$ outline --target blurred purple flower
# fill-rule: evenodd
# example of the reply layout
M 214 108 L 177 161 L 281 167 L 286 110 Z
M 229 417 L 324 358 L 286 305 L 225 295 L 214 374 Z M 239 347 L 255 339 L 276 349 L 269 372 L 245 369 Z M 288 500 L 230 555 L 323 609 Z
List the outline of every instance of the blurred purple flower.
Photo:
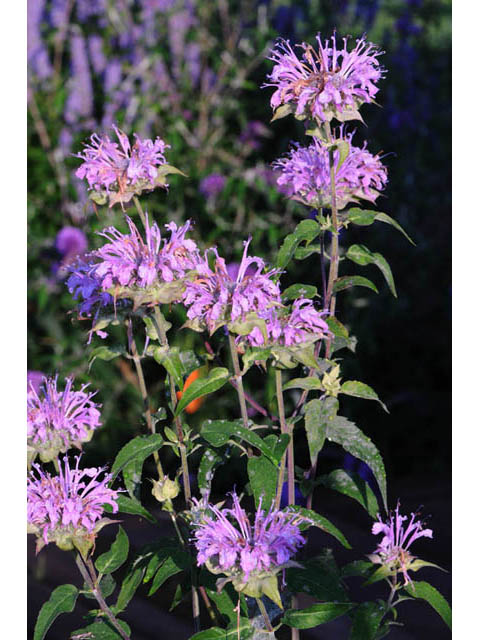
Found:
M 73 390 L 73 378 L 67 378 L 65 382 L 65 388 L 62 392 L 58 388 L 58 376 L 49 378 L 45 377 L 42 382 L 38 393 L 32 383 L 27 392 L 27 445 L 38 454 L 43 462 L 48 462 L 57 457 L 60 452 L 65 452 L 72 447 L 81 448 L 82 443 L 90 441 L 95 429 L 101 426 L 100 415 L 100 410 L 101 405 L 92 401 L 96 392 L 86 392 L 88 385 L 82 385 L 79 391 Z
M 409 517 L 400 515 L 399 510 L 400 505 L 398 503 L 394 513 L 391 513 L 387 523 L 384 523 L 380 517 L 378 521 L 373 524 L 372 531 L 373 535 L 383 534 L 383 537 L 374 553 L 368 557 L 376 564 L 381 564 L 387 567 L 393 572 L 402 572 L 406 586 L 411 580 L 407 572 L 416 558 L 410 554 L 409 549 L 412 543 L 416 540 L 422 537 L 433 538 L 433 533 L 431 529 L 423 529 L 423 524 L 419 521 L 415 521 L 418 514 L 411 513 L 411 518 L 406 528 L 403 524 Z
M 38 393 L 42 382 L 46 375 L 42 372 L 34 370 L 27 370 L 27 393 L 32 388 L 37 393 Z
M 365 102 L 371 102 L 378 91 L 376 84 L 383 76 L 383 69 L 376 58 L 380 53 L 375 45 L 366 42 L 365 38 L 357 39 L 355 48 L 349 52 L 347 48 L 347 38 L 343 38 L 343 49 L 337 49 L 335 33 L 330 39 L 323 43 L 319 33 L 316 37 L 319 51 L 305 43 L 296 46 L 304 51 L 299 58 L 288 41 L 279 38 L 269 58 L 276 64 L 263 87 L 274 86 L 276 90 L 270 99 L 273 110 L 282 105 L 290 103 L 295 107 L 295 114 L 311 116 L 323 121 L 344 115 L 348 112 L 355 111 Z
M 206 198 L 214 198 L 220 194 L 223 190 L 225 186 L 226 182 L 226 178 L 220 174 L 214 173 L 207 176 L 201 180 L 199 187 L 201 194 Z
M 38 79 L 42 80 L 48 77 L 52 74 L 53 70 L 46 47 L 42 38 L 41 30 L 41 26 L 45 8 L 46 0 L 28 0 L 27 7 L 27 59 L 29 72 L 33 73 Z
M 71 72 L 72 76 L 71 79 L 70 90 L 65 104 L 64 115 L 66 122 L 70 124 L 75 124 L 79 118 L 86 118 L 92 115 L 93 111 L 93 91 L 85 39 L 80 31 L 75 30 L 70 38 Z
M 98 16 L 105 14 L 107 8 L 106 5 L 106 0 L 77 0 L 76 5 L 76 11 L 77 19 L 83 23 L 93 17 Z
M 55 244 L 56 248 L 65 260 L 83 253 L 87 250 L 88 242 L 86 236 L 83 231 L 75 227 L 66 226 L 57 233 Z
M 114 513 L 118 512 L 117 498 L 118 492 L 107 487 L 112 478 L 111 474 L 106 474 L 101 478 L 104 468 L 79 468 L 80 455 L 76 457 L 75 467 L 71 468 L 66 455 L 60 464 L 58 476 L 53 476 L 43 470 L 39 465 L 35 464 L 27 479 L 27 510 L 28 532 L 37 535 L 37 553 L 46 543 L 55 542 L 61 549 L 72 549 L 75 545 L 84 549 L 93 545 L 95 535 L 100 528 L 113 521 L 102 519 L 105 505 L 110 505 Z
M 299 525 L 308 520 L 295 513 L 277 510 L 272 506 L 268 512 L 263 510 L 261 499 L 255 515 L 255 521 L 252 527 L 245 509 L 241 508 L 237 494 L 232 492 L 233 509 L 220 509 L 213 505 L 208 505 L 203 516 L 194 526 L 194 543 L 197 550 L 197 565 L 204 565 L 215 573 L 221 572 L 240 578 L 245 584 L 253 576 L 268 573 L 274 573 L 286 565 L 299 548 L 305 544 L 305 539 L 300 532 Z
M 298 143 L 294 143 L 294 148 L 284 157 L 277 160 L 271 165 L 281 173 L 276 183 L 289 189 L 289 197 L 294 195 L 306 205 L 331 208 L 331 186 L 328 148 L 315 137 L 313 143 L 306 147 L 301 147 Z M 354 133 L 344 134 L 344 125 L 339 128 L 338 140 L 346 141 L 349 146 L 348 154 L 335 173 L 336 203 L 339 210 L 343 209 L 349 202 L 356 202 L 361 199 L 374 202 L 387 183 L 387 171 L 378 155 L 372 155 L 366 148 L 366 141 L 361 149 L 350 144 Z M 340 153 L 337 149 L 334 153 L 335 166 L 339 167 Z
M 206 254 L 202 261 L 196 266 L 198 276 L 194 281 L 186 283 L 186 288 L 182 298 L 187 309 L 187 315 L 190 320 L 205 326 L 212 335 L 220 326 L 242 319 L 247 313 L 264 311 L 274 304 L 280 304 L 280 292 L 278 284 L 271 278 L 278 273 L 276 269 L 263 273 L 266 264 L 260 257 L 246 257 L 251 238 L 244 243 L 244 252 L 235 280 L 229 275 L 224 259 L 220 257 L 214 248 L 213 251 L 216 257 L 214 271 L 210 269 Z M 254 273 L 247 274 L 248 269 L 255 269 Z
M 261 144 L 261 138 L 271 135 L 267 127 L 261 121 L 249 121 L 242 131 L 239 137 L 239 142 L 243 145 L 255 150 L 260 148 Z
M 88 37 L 88 49 L 91 63 L 94 70 L 96 74 L 101 74 L 105 69 L 107 65 L 107 59 L 104 53 L 103 48 L 103 38 L 97 34 L 93 34 Z

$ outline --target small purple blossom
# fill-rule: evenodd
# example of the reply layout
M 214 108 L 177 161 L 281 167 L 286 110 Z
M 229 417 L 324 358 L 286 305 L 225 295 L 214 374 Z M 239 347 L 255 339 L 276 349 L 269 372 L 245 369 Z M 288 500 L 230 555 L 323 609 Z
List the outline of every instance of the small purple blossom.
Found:
M 216 173 L 214 173 L 209 175 L 202 179 L 199 186 L 199 190 L 205 198 L 214 198 L 220 194 L 223 190 L 225 186 L 226 181 L 226 177 Z
M 57 388 L 58 376 L 48 378 L 44 378 L 38 392 L 31 383 L 27 395 L 27 444 L 40 455 L 42 461 L 47 462 L 57 457 L 59 452 L 65 452 L 72 447 L 81 448 L 83 443 L 90 440 L 95 429 L 101 426 L 100 415 L 100 405 L 92 400 L 96 392 L 86 392 L 88 385 L 82 385 L 79 391 L 73 390 L 73 378 L 66 378 L 65 389 L 61 391 Z
M 113 127 L 121 144 L 114 142 L 106 135 L 100 136 L 94 132 L 90 139 L 90 144 L 86 144 L 83 152 L 75 155 L 84 161 L 74 174 L 81 179 L 86 178 L 90 188 L 98 190 L 104 188 L 108 191 L 113 188 L 121 193 L 138 182 L 145 181 L 152 190 L 156 185 L 156 180 L 159 167 L 165 163 L 164 151 L 171 147 L 158 137 L 153 141 L 149 139 L 142 140 L 135 134 L 135 144 L 131 146 L 127 136 L 113 124 Z
M 288 196 L 293 196 L 308 206 L 331 208 L 332 200 L 328 149 L 319 139 L 314 138 L 313 143 L 306 147 L 295 144 L 293 149 L 284 157 L 275 161 L 271 166 L 280 172 L 277 182 L 280 187 L 288 189 Z M 355 132 L 344 134 L 344 126 L 340 127 L 338 140 L 349 143 L 348 155 L 339 167 L 340 151 L 334 151 L 335 175 L 335 187 L 337 207 L 340 211 L 349 203 L 364 199 L 373 203 L 387 183 L 387 170 L 378 155 L 371 154 L 366 148 L 366 141 L 362 148 L 352 145 L 352 138 Z
M 75 256 L 85 253 L 87 249 L 88 243 L 85 233 L 77 227 L 67 226 L 61 229 L 57 234 L 55 241 L 55 247 L 64 259 L 68 260 Z
M 195 269 L 199 258 L 198 248 L 194 241 L 185 237 L 191 225 L 190 220 L 180 228 L 173 221 L 164 226 L 171 232 L 169 240 L 162 238 L 160 230 L 156 223 L 150 224 L 146 215 L 146 239 L 145 241 L 132 220 L 126 215 L 130 233 L 124 235 L 114 227 L 110 227 L 99 233 L 109 241 L 90 255 L 96 257 L 95 276 L 99 278 L 101 289 L 107 290 L 115 286 L 146 288 L 160 282 L 170 282 L 184 277 L 189 270 Z
M 295 46 L 304 51 L 298 57 L 288 40 L 279 39 L 271 53 L 270 58 L 275 64 L 264 87 L 274 86 L 276 90 L 271 98 L 272 109 L 291 103 L 297 116 L 311 116 L 322 121 L 329 121 L 334 117 L 341 119 L 352 116 L 364 102 L 372 102 L 378 90 L 376 84 L 383 76 L 383 69 L 376 58 L 381 54 L 376 46 L 366 42 L 364 37 L 357 39 L 355 48 L 349 52 L 347 48 L 347 38 L 343 38 L 343 48 L 337 49 L 336 34 L 323 42 L 319 33 L 316 37 L 318 45 L 318 52 L 309 44 L 304 43 Z
M 274 307 L 258 315 L 265 320 L 268 342 L 286 346 L 293 346 L 328 336 L 330 332 L 324 318 L 328 314 L 327 310 L 317 311 L 310 299 L 300 298 L 294 301 L 291 312 L 285 315 L 280 308 Z M 244 338 L 253 346 L 261 346 L 265 344 L 265 340 L 260 328 L 256 327 Z
M 268 512 L 262 509 L 261 499 L 257 510 L 253 527 L 246 512 L 240 505 L 236 492 L 232 493 L 233 509 L 222 509 L 209 504 L 204 515 L 195 524 L 194 543 L 198 553 L 197 562 L 198 566 L 205 565 L 215 573 L 222 572 L 228 575 L 240 577 L 245 584 L 252 574 L 274 573 L 285 566 L 299 548 L 305 544 L 305 538 L 301 535 L 299 527 L 306 519 L 288 510 L 280 511 L 271 507 Z
M 230 276 L 224 259 L 219 256 L 216 250 L 213 250 L 216 256 L 214 270 L 210 269 L 206 255 L 196 268 L 198 276 L 194 281 L 186 283 L 186 287 L 183 297 L 183 302 L 188 309 L 187 314 L 189 319 L 196 322 L 199 326 L 205 325 L 211 334 L 222 325 L 241 320 L 250 312 L 258 313 L 266 310 L 274 304 L 280 304 L 280 293 L 279 286 L 272 278 L 279 271 L 271 270 L 263 274 L 265 263 L 260 257 L 247 257 L 248 248 L 251 238 L 244 243 L 244 252 L 235 280 Z
M 404 522 L 408 520 L 408 516 L 402 516 L 399 512 L 400 505 L 398 503 L 395 512 L 391 514 L 386 524 L 378 515 L 379 520 L 375 522 L 372 528 L 373 535 L 384 534 L 373 555 L 369 556 L 372 561 L 377 564 L 381 564 L 387 567 L 393 572 L 402 572 L 406 586 L 411 580 L 407 572 L 410 567 L 415 557 L 410 554 L 409 549 L 412 543 L 416 540 L 422 537 L 433 538 L 433 533 L 431 529 L 424 529 L 422 522 L 415 520 L 418 514 L 412 513 L 407 526 L 404 526 Z
M 117 498 L 118 492 L 107 487 L 113 476 L 106 474 L 101 478 L 104 468 L 79 468 L 80 456 L 77 456 L 75 466 L 71 469 L 67 456 L 59 463 L 59 473 L 56 477 L 51 475 L 35 463 L 27 479 L 27 519 L 30 532 L 38 536 L 37 550 L 51 542 L 56 542 L 61 549 L 70 549 L 74 546 L 85 548 L 85 539 L 90 547 L 98 530 L 110 521 L 102 518 L 105 504 L 110 504 L 114 513 L 118 512 Z

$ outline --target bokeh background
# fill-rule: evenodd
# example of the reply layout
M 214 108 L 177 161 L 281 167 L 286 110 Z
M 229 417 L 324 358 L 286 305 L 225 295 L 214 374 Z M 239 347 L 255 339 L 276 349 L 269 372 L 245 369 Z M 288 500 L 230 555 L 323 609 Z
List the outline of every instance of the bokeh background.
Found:
M 364 33 L 385 51 L 382 62 L 388 71 L 377 98 L 381 108 L 366 104 L 363 113 L 367 126 L 357 123 L 356 145 L 367 139 L 371 152 L 383 151 L 391 178 L 376 206 L 398 220 L 414 240 L 415 247 L 387 225 L 350 229 L 340 237 L 341 243 L 361 242 L 388 258 L 396 280 L 398 299 L 392 297 L 377 271 L 358 267 L 379 286 L 379 294 L 353 289 L 339 298 L 338 316 L 358 339 L 356 354 L 342 351 L 344 378 L 363 380 L 374 388 L 390 409 L 390 416 L 373 404 L 353 399 L 342 408 L 376 443 L 386 464 L 391 504 L 400 496 L 407 510 L 423 504 L 437 539 L 425 549 L 428 558 L 450 568 L 451 300 L 451 160 L 451 0 L 252 0 L 28 0 L 28 369 L 90 382 L 103 406 L 103 427 L 85 448 L 85 464 L 110 464 L 121 446 L 145 428 L 141 418 L 141 401 L 131 363 L 121 358 L 108 362 L 96 360 L 88 371 L 88 354 L 99 341 L 86 345 L 88 326 L 74 319 L 72 299 L 64 284 L 65 265 L 76 256 L 101 244 L 95 232 L 110 224 L 123 225 L 121 211 L 93 210 L 85 185 L 74 176 L 82 143 L 93 131 L 109 133 L 113 122 L 129 134 L 164 138 L 171 146 L 166 159 L 189 175 L 187 179 L 172 175 L 168 192 L 156 190 L 142 201 L 158 222 L 194 220 L 197 244 L 205 247 L 217 244 L 228 263 L 240 260 L 243 240 L 252 235 L 252 251 L 272 262 L 285 235 L 312 212 L 287 200 L 278 190 L 269 164 L 289 147 L 291 140 L 305 141 L 304 125 L 289 117 L 271 124 L 270 89 L 260 88 L 272 66 L 266 57 L 276 37 L 314 42 L 315 33 L 359 36 Z M 321 282 L 316 256 L 291 264 L 281 284 Z M 178 330 L 183 320 L 180 311 L 171 310 L 173 342 L 194 348 L 204 360 L 207 349 L 199 336 Z M 253 370 L 245 385 L 260 402 L 265 391 L 267 408 L 274 410 L 274 381 Z M 323 450 L 321 463 L 325 470 L 341 466 L 369 475 L 367 470 L 332 447 Z M 166 395 L 159 365 L 146 362 L 147 380 L 153 403 L 160 407 Z M 350 505 L 318 492 L 319 509 L 328 504 L 349 530 Z M 236 411 L 233 393 L 224 392 L 215 400 L 216 418 L 229 417 Z M 243 482 L 241 464 L 233 460 L 227 486 L 220 478 L 213 487 L 219 495 L 231 488 L 231 480 Z M 32 561 L 32 582 L 39 590 L 56 581 Z M 357 530 L 351 532 L 366 554 L 372 542 L 362 538 L 363 515 L 358 512 Z M 208 402 L 189 419 L 193 428 L 212 415 Z M 427 614 L 426 630 L 436 630 L 436 638 L 449 637 L 434 617 Z M 224 356 L 223 336 L 214 336 L 210 343 L 214 352 Z M 115 327 L 108 341 L 112 344 L 125 341 L 121 330 Z M 40 604 L 33 596 L 32 617 Z M 444 577 L 443 590 L 448 592 L 449 580 Z M 412 625 L 421 619 L 412 614 Z

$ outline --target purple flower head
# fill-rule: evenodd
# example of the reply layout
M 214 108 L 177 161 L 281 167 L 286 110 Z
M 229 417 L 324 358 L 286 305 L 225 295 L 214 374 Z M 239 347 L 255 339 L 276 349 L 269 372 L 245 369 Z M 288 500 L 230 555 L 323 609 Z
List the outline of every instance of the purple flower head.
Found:
M 95 327 L 98 318 L 102 310 L 106 307 L 113 305 L 114 299 L 109 293 L 102 290 L 101 283 L 101 279 L 96 275 L 95 271 L 96 265 L 91 254 L 84 258 L 80 258 L 76 261 L 68 266 L 69 275 L 66 281 L 67 286 L 74 299 L 79 301 L 77 307 L 80 318 L 93 318 L 93 327 Z M 91 341 L 93 332 L 97 334 L 102 338 L 108 336 L 106 332 L 93 328 L 89 333 L 89 342 Z
M 280 304 L 280 294 L 279 285 L 271 278 L 279 271 L 273 270 L 263 273 L 266 264 L 260 257 L 247 257 L 248 248 L 251 238 L 244 243 L 244 252 L 235 280 L 230 276 L 224 259 L 220 257 L 215 249 L 213 250 L 216 256 L 214 270 L 210 269 L 206 255 L 196 268 L 198 276 L 195 280 L 186 283 L 186 287 L 183 297 L 183 302 L 188 309 L 187 316 L 198 328 L 206 326 L 211 334 L 221 326 L 243 319 L 249 313 L 258 313 L 266 310 L 274 304 Z
M 189 221 L 179 229 L 173 221 L 165 226 L 171 233 L 169 240 L 162 238 L 160 230 L 156 223 L 150 224 L 146 215 L 146 241 L 142 236 L 131 219 L 126 215 L 130 233 L 124 235 L 112 226 L 99 233 L 109 241 L 91 254 L 98 260 L 95 266 L 95 276 L 99 278 L 103 291 L 108 290 L 115 286 L 144 288 L 164 282 L 171 282 L 185 277 L 188 271 L 195 269 L 200 258 L 196 243 L 192 240 L 184 237 L 192 225 Z
M 117 191 L 121 195 L 129 191 L 141 188 L 154 189 L 157 183 L 158 168 L 166 162 L 164 152 L 170 146 L 158 137 L 153 141 L 149 139 L 142 140 L 135 134 L 135 144 L 131 146 L 127 136 L 115 126 L 113 126 L 120 143 L 114 142 L 106 135 L 100 136 L 94 132 L 90 139 L 90 144 L 86 144 L 83 152 L 75 155 L 84 161 L 74 174 L 81 179 L 86 178 L 90 189 L 100 190 L 104 188 L 108 192 L 112 190 Z M 169 187 L 164 182 L 162 186 Z
M 101 426 L 100 415 L 100 404 L 93 402 L 94 392 L 86 392 L 88 385 L 82 385 L 79 391 L 73 390 L 73 378 L 66 378 L 65 389 L 61 391 L 57 388 L 58 376 L 49 378 L 45 377 L 38 392 L 31 383 L 27 395 L 27 444 L 40 458 L 44 462 L 49 462 L 72 447 L 81 448 L 83 443 L 89 441 L 93 435 L 94 430 Z
M 37 552 L 46 544 L 54 542 L 61 548 L 67 550 L 76 547 L 84 553 L 93 545 L 96 534 L 104 526 L 112 521 L 102 517 L 106 503 L 110 505 L 115 514 L 118 510 L 117 499 L 118 492 L 107 487 L 113 476 L 106 474 L 101 478 L 104 468 L 91 468 L 79 469 L 80 456 L 76 457 L 75 467 L 71 468 L 66 455 L 63 459 L 63 465 L 59 460 L 59 474 L 54 477 L 35 464 L 27 479 L 27 510 L 28 532 L 37 535 Z
M 30 389 L 31 384 L 33 388 L 38 394 L 42 382 L 45 377 L 45 375 L 43 372 L 34 370 L 27 370 L 27 394 Z
M 324 319 L 328 312 L 324 310 L 318 312 L 310 299 L 299 298 L 293 302 L 291 313 L 282 313 L 283 309 L 274 307 L 258 315 L 266 321 L 266 329 L 269 342 L 285 346 L 292 346 L 327 337 L 330 333 L 327 324 Z M 256 327 L 244 338 L 253 346 L 261 346 L 265 344 L 265 340 L 260 328 Z
M 418 514 L 412 513 L 408 524 L 403 524 L 408 520 L 408 516 L 402 516 L 399 512 L 400 505 L 398 503 L 394 513 L 392 513 L 385 524 L 378 515 L 379 520 L 375 522 L 372 528 L 373 535 L 383 534 L 383 538 L 378 545 L 375 553 L 369 556 L 372 561 L 377 564 L 381 564 L 389 568 L 393 573 L 402 572 L 406 586 L 411 580 L 407 572 L 412 566 L 415 556 L 411 555 L 409 548 L 414 541 L 422 537 L 433 538 L 433 533 L 431 529 L 424 529 L 422 522 L 415 520 Z
M 214 173 L 203 178 L 200 183 L 199 189 L 202 194 L 205 198 L 214 198 L 222 192 L 225 186 L 226 181 L 225 177 L 219 174 Z
M 284 157 L 277 160 L 272 164 L 273 168 L 281 172 L 277 180 L 279 186 L 288 190 L 288 194 L 308 206 L 331 208 L 332 200 L 328 148 L 315 137 L 313 143 L 306 147 L 295 144 L 293 149 Z M 344 134 L 344 126 L 340 126 L 337 139 L 347 143 L 349 147 L 348 155 L 340 165 L 340 150 L 334 151 L 334 160 L 336 169 L 335 178 L 335 187 L 337 207 L 340 211 L 349 203 L 364 199 L 373 203 L 387 183 L 387 170 L 378 154 L 374 156 L 366 148 L 366 141 L 362 148 L 353 146 L 352 139 L 355 132 Z
M 305 539 L 300 532 L 299 525 L 308 521 L 301 516 L 288 510 L 280 511 L 271 507 L 267 512 L 262 507 L 261 499 L 252 526 L 246 512 L 240 505 L 238 497 L 235 492 L 232 493 L 233 509 L 222 509 L 209 504 L 204 513 L 194 524 L 194 543 L 197 550 L 197 565 L 204 565 L 215 574 L 221 572 L 238 579 L 242 583 L 246 583 L 252 578 L 264 574 L 273 574 L 284 567 L 299 548 L 305 544 Z
M 352 51 L 347 50 L 347 38 L 343 38 L 343 48 L 337 49 L 336 34 L 323 42 L 319 33 L 316 37 L 318 45 L 318 52 L 309 44 L 303 43 L 297 46 L 302 51 L 298 57 L 288 40 L 279 39 L 271 53 L 270 58 L 275 64 L 264 87 L 273 86 L 276 90 L 271 98 L 272 109 L 291 103 L 296 116 L 308 116 L 324 121 L 329 121 L 334 117 L 343 120 L 355 117 L 358 109 L 364 102 L 372 102 L 378 90 L 376 84 L 383 76 L 384 71 L 376 58 L 381 54 L 376 46 L 367 42 L 364 37 L 357 39 L 356 45 Z

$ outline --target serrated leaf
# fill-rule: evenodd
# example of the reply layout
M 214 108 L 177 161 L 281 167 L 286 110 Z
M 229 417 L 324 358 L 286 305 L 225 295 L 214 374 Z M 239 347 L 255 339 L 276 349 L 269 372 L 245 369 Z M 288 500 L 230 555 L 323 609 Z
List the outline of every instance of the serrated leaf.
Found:
M 310 526 L 315 526 L 335 537 L 346 549 L 351 549 L 351 546 L 341 531 L 336 527 L 326 518 L 312 510 L 296 505 L 289 507 L 290 510 L 300 514 L 311 521 L 311 524 L 303 524 L 299 526 L 301 530 L 309 527 Z
M 442 618 L 447 626 L 451 629 L 452 625 L 452 614 L 450 605 L 444 597 L 438 590 L 427 582 L 423 581 L 412 581 L 405 589 L 409 595 L 415 598 L 424 600 L 429 603 Z
M 388 409 L 385 404 L 381 401 L 375 391 L 369 386 L 362 382 L 358 381 L 346 381 L 341 385 L 340 393 L 343 393 L 347 395 L 369 400 L 376 400 L 382 407 L 387 413 L 389 413 Z
M 338 409 L 338 405 L 333 398 L 328 397 L 324 399 L 314 399 L 308 402 L 305 406 L 305 426 L 310 456 L 311 464 L 314 465 L 317 459 L 318 454 L 324 446 L 326 436 L 327 422 L 335 416 Z
M 268 509 L 275 498 L 276 492 L 277 467 L 264 455 L 259 457 L 249 457 L 247 464 L 247 470 L 250 483 L 255 499 L 257 507 L 261 497 L 263 508 Z
M 161 447 L 163 443 L 163 437 L 159 434 L 150 434 L 136 437 L 125 445 L 116 456 L 111 472 L 113 479 L 130 463 L 137 459 L 145 460 L 150 455 Z
M 319 477 L 317 482 L 323 486 L 337 491 L 354 499 L 362 505 L 372 518 L 375 518 L 379 511 L 378 503 L 374 493 L 368 484 L 358 474 L 352 473 L 348 473 L 342 469 L 337 469 L 328 474 Z
M 43 640 L 47 632 L 57 617 L 63 613 L 67 613 L 72 612 L 75 606 L 79 591 L 74 585 L 68 584 L 60 586 L 53 590 L 48 601 L 44 603 L 40 610 L 35 627 L 33 640 Z
M 303 378 L 296 378 L 289 381 L 283 386 L 283 390 L 288 390 L 298 388 L 305 390 L 318 390 L 323 391 L 324 389 L 322 382 L 317 378 L 312 376 L 308 376 Z
M 380 626 L 383 617 L 385 613 L 385 609 L 384 605 L 376 602 L 364 602 L 356 609 L 349 638 L 351 640 L 375 640 L 377 632 Z
M 307 609 L 299 610 L 291 609 L 286 611 L 281 621 L 282 623 L 294 628 L 303 629 L 312 628 L 321 625 L 337 618 L 345 614 L 352 609 L 355 605 L 351 603 L 326 602 L 313 605 Z
M 312 220 L 302 220 L 292 234 L 287 235 L 278 253 L 276 263 L 276 268 L 280 269 L 284 269 L 293 257 L 297 248 L 301 242 L 306 241 L 309 243 L 319 235 L 321 230 L 320 229 L 319 224 Z
M 156 361 L 165 368 L 169 375 L 173 377 L 176 385 L 179 389 L 183 389 L 183 374 L 184 370 L 180 356 L 180 352 L 178 347 L 159 346 L 154 349 L 153 356 Z
M 351 245 L 348 250 L 346 256 L 348 258 L 357 264 L 364 266 L 369 264 L 373 264 L 379 268 L 383 275 L 394 297 L 397 297 L 397 294 L 391 269 L 385 258 L 379 253 L 371 252 L 365 245 Z
M 372 290 L 376 293 L 378 293 L 378 290 L 374 283 L 373 283 L 368 279 L 362 276 L 342 276 L 335 281 L 333 288 L 335 293 L 354 286 L 360 286 L 368 288 Z
M 366 463 L 371 469 L 378 483 L 383 500 L 385 508 L 387 508 L 386 484 L 386 475 L 384 465 L 381 457 L 376 447 L 368 437 L 352 422 L 341 416 L 337 416 L 327 424 L 327 439 L 340 444 L 345 450 Z
M 288 287 L 282 294 L 282 299 L 286 301 L 291 300 L 295 300 L 299 298 L 308 298 L 310 299 L 316 296 L 318 292 L 316 287 L 312 285 L 300 284 L 295 284 Z
M 211 370 L 207 377 L 197 379 L 184 391 L 175 411 L 175 416 L 178 416 L 183 410 L 187 406 L 195 399 L 216 391 L 224 385 L 228 380 L 230 376 L 228 369 L 220 367 L 218 367 Z
M 127 534 L 121 526 L 119 526 L 118 532 L 115 540 L 108 551 L 102 554 L 96 559 L 95 564 L 98 571 L 103 574 L 115 572 L 127 559 L 129 550 L 129 542 Z
M 121 640 L 122 637 L 109 620 L 103 619 L 71 633 L 70 638 L 74 638 L 77 636 L 91 640 Z M 126 622 L 117 619 L 119 624 L 127 635 L 130 637 L 131 633 L 130 628 Z

